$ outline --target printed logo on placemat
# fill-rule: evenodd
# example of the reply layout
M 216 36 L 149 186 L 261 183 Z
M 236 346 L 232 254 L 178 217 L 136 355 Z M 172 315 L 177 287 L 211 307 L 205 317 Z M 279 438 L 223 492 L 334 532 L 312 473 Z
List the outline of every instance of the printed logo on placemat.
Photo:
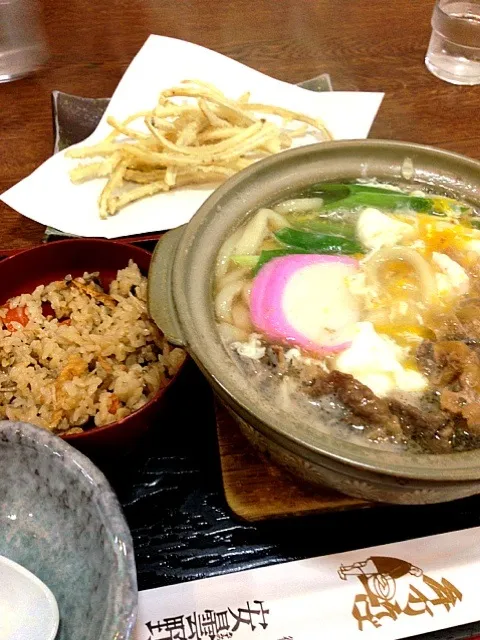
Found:
M 406 561 L 396 558 L 371 556 L 366 560 L 346 566 L 342 564 L 338 570 L 339 577 L 345 581 L 351 576 L 356 576 L 365 591 L 355 596 L 352 614 L 357 621 L 359 630 L 363 630 L 368 622 L 375 627 L 381 627 L 383 617 L 395 620 L 401 615 L 415 616 L 424 615 L 434 616 L 435 607 L 442 606 L 449 612 L 463 596 L 461 592 L 444 577 L 439 582 L 428 576 L 421 569 Z

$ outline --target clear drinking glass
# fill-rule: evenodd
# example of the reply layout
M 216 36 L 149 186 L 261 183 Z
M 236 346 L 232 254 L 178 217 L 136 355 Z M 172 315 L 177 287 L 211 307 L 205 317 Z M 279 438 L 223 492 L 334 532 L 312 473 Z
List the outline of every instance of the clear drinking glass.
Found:
M 0 82 L 7 82 L 27 75 L 39 68 L 47 60 L 47 47 L 44 33 L 41 22 L 39 7 L 36 0 L 0 0 Z
M 432 17 L 432 33 L 425 61 L 427 67 L 433 74 L 441 79 L 454 84 L 463 85 L 471 85 L 480 84 L 480 0 L 437 0 Z

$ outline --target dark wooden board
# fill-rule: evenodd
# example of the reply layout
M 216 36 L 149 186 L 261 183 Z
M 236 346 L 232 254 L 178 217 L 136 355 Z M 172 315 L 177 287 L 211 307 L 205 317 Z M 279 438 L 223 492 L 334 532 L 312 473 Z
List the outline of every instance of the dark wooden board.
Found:
M 292 516 L 311 515 L 323 512 L 376 507 L 374 504 L 346 496 L 326 487 L 320 489 L 310 486 L 295 478 L 260 454 L 247 440 L 232 417 L 220 403 L 216 402 L 216 418 L 221 467 L 225 496 L 229 506 L 236 515 L 250 522 Z

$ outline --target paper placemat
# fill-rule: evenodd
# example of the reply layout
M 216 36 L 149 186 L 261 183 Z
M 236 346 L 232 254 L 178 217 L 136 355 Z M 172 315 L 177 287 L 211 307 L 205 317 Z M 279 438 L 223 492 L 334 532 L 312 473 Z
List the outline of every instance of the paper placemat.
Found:
M 235 640 L 306 640 L 361 639 L 398 640 L 479 620 L 477 576 L 480 570 L 480 527 L 461 531 L 257 569 L 140 592 L 138 618 L 133 640 L 217 640 L 228 638 Z

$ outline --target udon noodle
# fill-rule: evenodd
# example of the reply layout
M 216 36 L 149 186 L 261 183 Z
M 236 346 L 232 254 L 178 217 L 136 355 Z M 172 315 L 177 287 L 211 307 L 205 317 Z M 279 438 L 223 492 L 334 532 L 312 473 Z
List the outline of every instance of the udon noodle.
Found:
M 225 240 L 219 252 L 215 272 L 214 307 L 220 333 L 233 358 L 260 388 L 277 395 L 284 410 L 302 410 L 315 419 L 321 429 L 325 425 L 379 443 L 438 453 L 480 447 L 480 218 L 473 207 L 448 195 L 377 183 L 317 184 L 295 196 L 255 212 Z

